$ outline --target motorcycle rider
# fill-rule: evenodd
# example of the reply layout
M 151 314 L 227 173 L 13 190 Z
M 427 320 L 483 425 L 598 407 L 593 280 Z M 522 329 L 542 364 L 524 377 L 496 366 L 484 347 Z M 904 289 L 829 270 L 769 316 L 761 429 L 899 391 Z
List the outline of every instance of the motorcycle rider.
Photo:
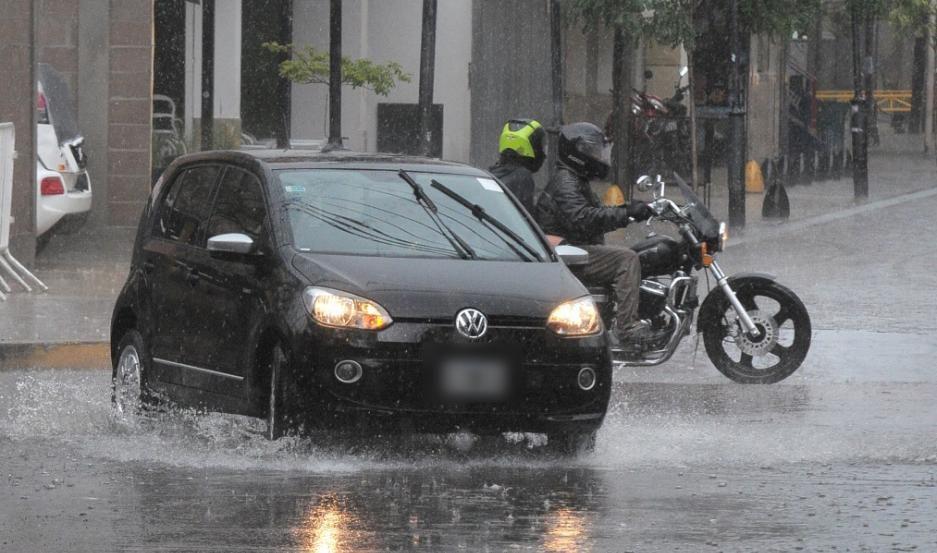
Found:
M 535 185 L 533 176 L 541 167 L 546 157 L 544 148 L 545 132 L 542 126 L 538 121 L 530 119 L 511 119 L 504 125 L 499 140 L 499 161 L 488 170 L 511 190 L 528 212 L 533 213 L 534 207 L 534 193 Z
M 589 261 L 578 273 L 580 278 L 588 285 L 612 286 L 617 297 L 617 311 L 612 335 L 618 338 L 622 345 L 638 346 L 652 335 L 648 324 L 638 319 L 639 291 L 641 279 L 641 269 L 638 255 L 627 247 L 605 245 L 604 234 L 626 226 L 632 221 L 647 220 L 653 213 L 644 202 L 633 201 L 626 206 L 604 206 L 590 186 L 590 180 L 606 178 L 610 168 L 608 140 L 602 130 L 592 123 L 580 122 L 562 126 L 558 140 L 558 156 L 556 172 L 539 198 L 536 206 L 535 217 L 546 234 L 561 237 L 563 241 L 589 251 Z

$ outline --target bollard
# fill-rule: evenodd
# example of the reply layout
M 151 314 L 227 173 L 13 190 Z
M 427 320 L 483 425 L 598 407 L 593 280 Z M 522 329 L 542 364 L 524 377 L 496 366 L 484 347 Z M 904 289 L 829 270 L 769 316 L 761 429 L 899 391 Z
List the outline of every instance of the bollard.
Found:
M 830 175 L 830 148 L 825 146 L 823 149 L 818 152 L 817 171 L 816 172 L 817 180 L 824 181 L 828 179 Z
M 775 173 L 774 168 L 774 164 L 773 160 L 769 158 L 765 158 L 762 162 L 761 167 L 762 174 L 764 182 L 771 183 Z
M 839 180 L 842 176 L 843 166 L 843 150 L 838 150 L 833 153 L 831 161 L 831 178 L 835 180 Z
M 812 148 L 804 154 L 804 162 L 803 179 L 805 184 L 812 184 L 816 179 L 816 159 L 817 153 L 815 149 Z
M 803 157 L 801 153 L 797 153 L 790 161 L 789 173 L 790 177 L 789 182 L 792 186 L 802 184 L 802 161 Z
M 776 163 L 779 167 L 779 170 L 771 172 L 773 177 L 770 181 L 770 185 L 767 190 L 764 197 L 762 209 L 762 217 L 766 219 L 785 219 L 789 218 L 790 212 L 790 206 L 788 197 L 783 183 L 784 181 L 780 167 L 782 165 L 786 166 L 786 159 L 781 156 Z
M 759 164 L 755 160 L 750 160 L 746 163 L 745 170 L 745 189 L 746 193 L 763 193 L 765 189 L 764 180 Z

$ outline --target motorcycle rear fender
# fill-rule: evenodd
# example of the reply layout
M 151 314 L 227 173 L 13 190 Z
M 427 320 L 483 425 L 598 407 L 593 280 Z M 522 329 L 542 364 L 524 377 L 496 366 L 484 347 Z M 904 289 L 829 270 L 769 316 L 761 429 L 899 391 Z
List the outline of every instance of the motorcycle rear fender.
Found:
M 721 288 L 717 286 L 710 291 L 703 302 L 700 308 L 697 320 L 697 332 L 701 332 L 705 328 L 718 323 L 723 314 L 719 309 L 719 305 L 725 296 Z M 728 283 L 732 289 L 736 292 L 749 286 L 760 284 L 770 283 L 777 280 L 775 275 L 764 273 L 752 273 L 739 273 L 728 277 Z

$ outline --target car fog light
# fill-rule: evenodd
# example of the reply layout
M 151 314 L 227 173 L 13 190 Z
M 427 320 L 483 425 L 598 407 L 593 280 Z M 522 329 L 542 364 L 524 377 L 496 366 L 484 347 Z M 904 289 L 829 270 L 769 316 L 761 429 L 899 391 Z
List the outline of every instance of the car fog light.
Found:
M 344 360 L 339 362 L 335 365 L 334 372 L 336 379 L 345 384 L 351 384 L 357 382 L 363 376 L 363 370 L 361 366 L 358 362 L 351 360 Z
M 577 382 L 580 389 L 587 391 L 591 390 L 595 386 L 596 380 L 596 373 L 591 367 L 584 367 L 579 372 L 577 378 Z

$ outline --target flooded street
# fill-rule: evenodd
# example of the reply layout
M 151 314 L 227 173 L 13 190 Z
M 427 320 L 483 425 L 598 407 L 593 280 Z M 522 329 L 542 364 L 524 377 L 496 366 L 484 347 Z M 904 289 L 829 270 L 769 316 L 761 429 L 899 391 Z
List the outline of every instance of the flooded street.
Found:
M 937 0 L 0 0 L 0 553 L 456 552 L 743 553 L 937 552 L 937 164 Z
M 17 391 L 4 397 L 0 461 L 4 478 L 0 501 L 0 526 L 4 551 L 339 551 L 396 550 L 789 551 L 799 547 L 808 550 L 898 551 L 936 548 L 937 448 L 932 436 L 937 420 L 933 400 L 935 383 L 820 382 L 746 388 L 727 383 L 619 383 L 616 406 L 603 428 L 596 453 L 575 461 L 555 460 L 528 443 L 481 444 L 466 455 L 431 440 L 389 445 L 320 446 L 308 441 L 265 441 L 262 423 L 236 417 L 171 413 L 132 423 L 113 419 L 107 400 L 108 383 L 104 373 L 76 372 L 3 374 L 0 389 Z
M 553 458 L 539 450 L 538 435 L 478 445 L 466 454 L 432 438 L 400 443 L 317 444 L 308 440 L 265 440 L 263 422 L 237 417 L 171 412 L 143 420 L 115 420 L 110 407 L 108 374 L 104 371 L 15 371 L 0 373 L 0 551 L 365 551 L 369 550 L 568 551 L 927 551 L 937 549 L 937 375 L 934 370 L 933 298 L 898 297 L 879 315 L 862 314 L 860 303 L 836 304 L 836 292 L 807 301 L 816 311 L 815 347 L 802 370 L 774 386 L 741 386 L 724 379 L 689 342 L 674 361 L 660 368 L 618 370 L 609 414 L 594 453 L 572 461 Z M 935 268 L 926 243 L 912 240 L 915 229 L 899 226 L 888 236 L 873 232 L 854 218 L 818 226 L 824 241 L 807 245 L 787 240 L 771 246 L 779 260 L 856 240 L 879 252 L 863 269 L 841 277 L 856 297 L 880 293 L 868 285 L 887 279 L 898 263 L 919 275 Z M 781 265 L 781 281 L 806 282 L 834 269 L 812 257 L 803 261 L 817 270 Z M 876 212 L 866 218 L 910 219 L 937 207 L 935 199 Z M 752 249 L 766 247 L 764 241 L 729 249 L 727 266 L 744 266 Z M 886 247 L 889 240 L 906 240 L 901 255 Z
M 802 286 L 834 273 L 839 280 L 828 295 L 806 300 L 815 314 L 814 348 L 800 372 L 776 386 L 741 386 L 724 379 L 689 342 L 675 360 L 660 368 L 618 370 L 610 411 L 594 453 L 572 461 L 553 458 L 540 450 L 540 436 L 515 436 L 497 443 L 484 441 L 465 454 L 434 438 L 389 443 L 318 444 L 311 440 L 265 440 L 262 422 L 238 417 L 171 412 L 140 420 L 117 420 L 110 410 L 108 374 L 104 371 L 9 371 L 0 374 L 0 551 L 367 551 L 371 550 L 466 551 L 929 551 L 937 549 L 937 382 L 932 298 L 902 296 L 899 280 L 888 280 L 898 263 L 915 275 L 934 274 L 935 262 L 913 228 L 883 222 L 909 220 L 937 207 L 933 198 L 811 228 L 824 238 L 807 248 L 780 240 L 771 245 L 775 259 L 793 259 L 795 250 L 805 255 L 800 266 L 778 266 L 781 280 L 815 295 L 828 288 Z M 863 268 L 832 268 L 822 261 L 823 248 L 863 242 L 877 252 Z M 752 242 L 727 251 L 725 265 L 742 270 L 763 242 Z M 894 298 L 880 313 L 863 312 L 861 301 L 837 303 L 847 289 L 852 297 Z M 886 246 L 890 242 L 906 244 L 900 255 Z

